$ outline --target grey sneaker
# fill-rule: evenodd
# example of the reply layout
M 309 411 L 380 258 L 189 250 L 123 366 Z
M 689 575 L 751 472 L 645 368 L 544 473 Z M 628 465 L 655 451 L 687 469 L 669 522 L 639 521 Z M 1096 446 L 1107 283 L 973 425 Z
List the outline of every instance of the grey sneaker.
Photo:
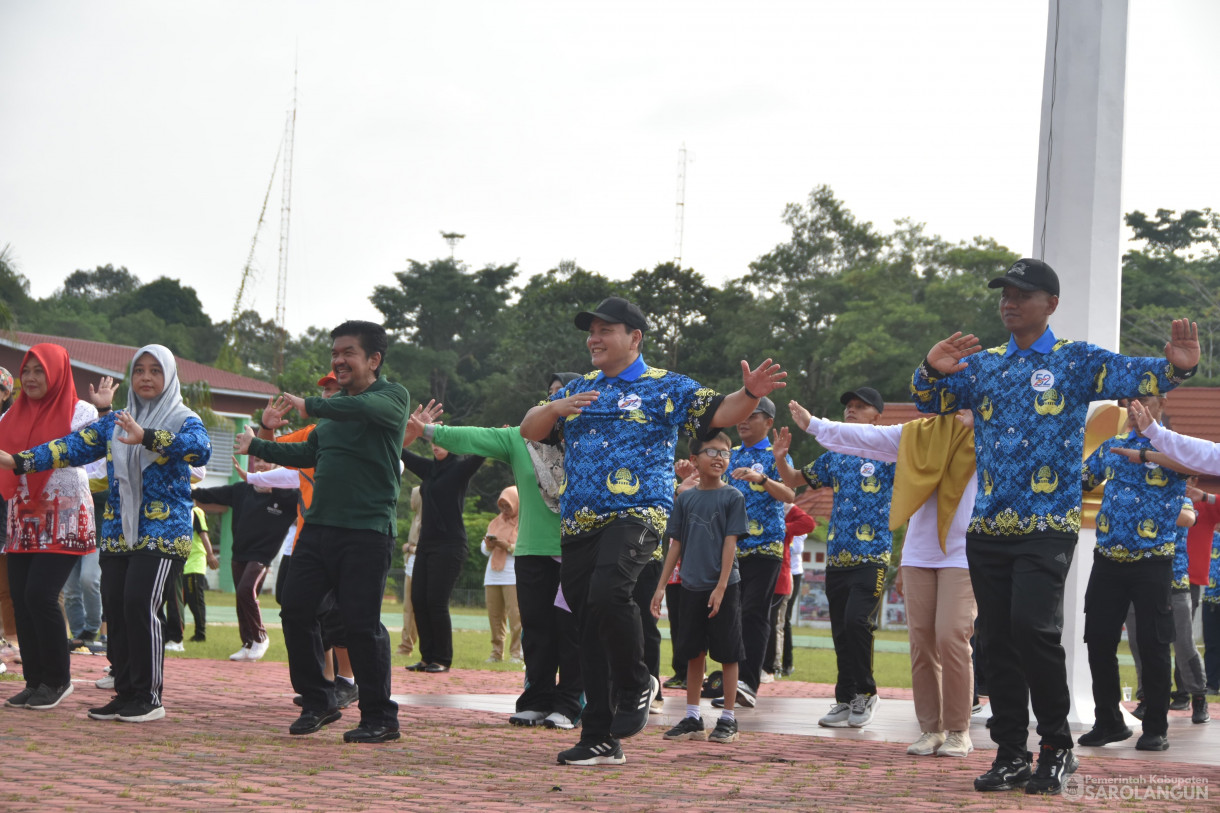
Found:
M 709 742 L 724 744 L 734 742 L 738 737 L 738 729 L 736 719 L 731 720 L 721 717 L 717 722 L 715 728 L 708 737 Z
M 530 727 L 540 725 L 548 716 L 541 711 L 529 710 L 514 713 L 509 719 L 510 724 L 516 726 Z
M 541 724 L 549 729 L 570 730 L 576 726 L 573 721 L 565 715 L 559 712 L 553 712 L 544 719 Z
M 878 696 L 874 694 L 870 696 L 861 694 L 856 696 L 850 704 L 850 714 L 848 720 L 848 726 L 857 728 L 864 727 L 872 720 L 875 708 L 878 702 Z
M 818 722 L 819 726 L 826 727 L 848 727 L 848 722 L 851 712 L 851 708 L 849 704 L 845 703 L 834 703 L 827 714 L 820 718 Z

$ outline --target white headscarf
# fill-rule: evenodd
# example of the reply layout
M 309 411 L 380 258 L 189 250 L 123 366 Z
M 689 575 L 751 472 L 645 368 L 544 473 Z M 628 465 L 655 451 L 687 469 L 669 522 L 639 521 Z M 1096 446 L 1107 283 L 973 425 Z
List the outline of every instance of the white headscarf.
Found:
M 140 348 L 134 356 L 128 370 L 128 398 L 127 411 L 147 433 L 156 430 L 179 431 L 188 417 L 199 417 L 184 404 L 174 354 L 162 345 L 153 344 Z M 111 451 L 115 477 L 119 485 L 120 507 L 124 536 L 128 547 L 136 547 L 139 539 L 139 522 L 142 509 L 142 471 L 158 459 L 158 455 L 139 445 L 130 445 L 118 440 L 123 431 L 116 425 Z M 133 373 L 135 362 L 145 354 L 153 355 L 164 371 L 165 385 L 161 393 L 149 402 L 138 396 L 133 387 Z

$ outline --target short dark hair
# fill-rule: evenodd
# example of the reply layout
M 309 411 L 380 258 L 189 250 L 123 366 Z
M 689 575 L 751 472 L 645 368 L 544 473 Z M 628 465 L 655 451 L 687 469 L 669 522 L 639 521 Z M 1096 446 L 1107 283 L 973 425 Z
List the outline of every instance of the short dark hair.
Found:
M 379 324 L 362 320 L 349 320 L 339 325 L 331 331 L 330 336 L 333 340 L 342 336 L 353 336 L 357 338 L 367 358 L 378 352 L 383 358 L 375 371 L 376 378 L 380 376 L 388 348 L 388 337 L 384 327 Z
M 715 440 L 723 440 L 731 450 L 732 446 L 732 440 L 726 432 L 722 430 L 706 438 L 693 437 L 689 443 L 690 455 L 698 455 L 709 442 Z

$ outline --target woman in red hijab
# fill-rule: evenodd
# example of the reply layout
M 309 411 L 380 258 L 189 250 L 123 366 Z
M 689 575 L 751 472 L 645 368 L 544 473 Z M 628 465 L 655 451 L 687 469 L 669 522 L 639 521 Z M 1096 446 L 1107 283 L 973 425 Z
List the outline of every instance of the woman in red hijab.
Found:
M 95 527 L 92 498 L 85 469 L 65 467 L 46 472 L 17 475 L 8 470 L 0 470 L 0 494 L 7 502 L 7 538 L 5 544 L 9 585 L 14 604 L 18 637 L 21 643 L 25 689 L 4 702 L 9 707 L 45 710 L 53 708 L 72 691 L 66 631 L 58 597 L 78 557 L 95 549 Z M 54 344 L 38 344 L 27 350 L 20 369 L 21 392 L 0 420 L 0 449 L 14 454 L 86 427 L 99 417 L 96 407 L 78 398 L 66 349 Z

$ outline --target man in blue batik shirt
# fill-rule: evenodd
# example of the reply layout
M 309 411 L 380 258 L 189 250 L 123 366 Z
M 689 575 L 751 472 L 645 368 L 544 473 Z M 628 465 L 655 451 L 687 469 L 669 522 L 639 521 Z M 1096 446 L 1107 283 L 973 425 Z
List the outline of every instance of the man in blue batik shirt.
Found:
M 896 465 L 828 451 L 798 472 L 780 464 L 784 481 L 793 487 L 832 488 L 834 496 L 827 537 L 826 591 L 837 663 L 835 702 L 818 723 L 824 727 L 863 727 L 871 722 L 878 700 L 872 665 L 876 616 L 879 608 L 893 540 L 888 526 Z M 861 387 L 843 394 L 839 401 L 845 406 L 844 422 L 875 425 L 885 405 L 877 389 Z
M 638 307 L 618 297 L 609 297 L 592 312 L 579 312 L 574 324 L 589 335 L 586 341 L 595 371 L 574 380 L 525 415 L 519 431 L 527 440 L 563 442 L 565 475 L 560 497 L 562 593 L 577 618 L 581 667 L 587 703 L 582 715 L 582 735 L 578 745 L 559 754 L 559 764 L 587 766 L 625 763 L 619 740 L 639 733 L 647 724 L 649 705 L 660 689 L 644 661 L 641 619 L 632 591 L 664 532 L 674 496 L 674 462 L 679 431 L 703 439 L 750 416 L 761 398 L 782 385 L 786 374 L 769 359 L 752 371 L 743 360 L 743 388 L 725 397 L 684 376 L 646 365 L 639 351 L 648 323 Z
M 1137 750 L 1167 750 L 1167 714 L 1170 697 L 1170 642 L 1173 636 L 1173 616 L 1170 612 L 1173 562 L 1179 525 L 1193 524 L 1193 507 L 1188 521 L 1182 515 L 1187 477 L 1152 463 L 1142 466 L 1129 465 L 1125 459 L 1111 452 L 1115 448 L 1151 450 L 1148 439 L 1133 429 L 1103 442 L 1082 464 L 1083 488 L 1093 489 L 1106 482 L 1102 504 L 1096 517 L 1097 542 L 1085 600 L 1086 612 L 1084 636 L 1088 651 L 1095 707 L 1095 727 L 1078 739 L 1081 746 L 1101 746 L 1133 736 L 1122 717 L 1117 651 L 1128 607 L 1134 605 L 1136 628 L 1145 633 L 1137 637 L 1145 707 L 1143 733 L 1136 745 Z M 1163 408 L 1164 396 L 1140 396 L 1139 401 L 1159 419 Z
M 740 663 L 737 702 L 746 707 L 754 707 L 761 678 L 762 665 L 772 621 L 772 600 L 783 559 L 783 541 L 786 533 L 784 505 L 796 499 L 793 489 L 782 482 L 768 434 L 774 424 L 775 406 L 771 399 L 763 397 L 754 412 L 736 426 L 741 443 L 733 449 L 729 466 L 730 484 L 744 495 L 750 534 L 737 539 L 737 554 L 740 577 L 742 629 L 745 657 Z
M 1050 266 L 1036 259 L 1021 259 L 988 286 L 1001 289 L 1000 317 L 1012 336 L 1007 344 L 982 352 L 976 336 L 957 333 L 934 346 L 912 377 L 911 394 L 920 412 L 945 413 L 967 408 L 974 412 L 978 489 L 974 512 L 967 533 L 967 557 L 978 608 L 979 638 L 992 711 L 991 735 L 999 748 L 991 769 L 974 780 L 976 791 L 995 791 L 1024 787 L 1026 793 L 1061 793 L 1063 779 L 1078 767 L 1067 717 L 1071 705 L 1061 641 L 1064 587 L 1080 527 L 1084 427 L 1090 402 L 1166 392 L 1192 374 L 1200 356 L 1197 329 L 1187 320 L 1175 320 L 1163 359 L 1122 356 L 1087 343 L 1056 339 L 1047 325 L 1059 302 L 1059 279 Z M 1032 703 L 1042 741 L 1036 774 L 1031 768 L 1032 755 L 1027 751 L 1028 707 Z

